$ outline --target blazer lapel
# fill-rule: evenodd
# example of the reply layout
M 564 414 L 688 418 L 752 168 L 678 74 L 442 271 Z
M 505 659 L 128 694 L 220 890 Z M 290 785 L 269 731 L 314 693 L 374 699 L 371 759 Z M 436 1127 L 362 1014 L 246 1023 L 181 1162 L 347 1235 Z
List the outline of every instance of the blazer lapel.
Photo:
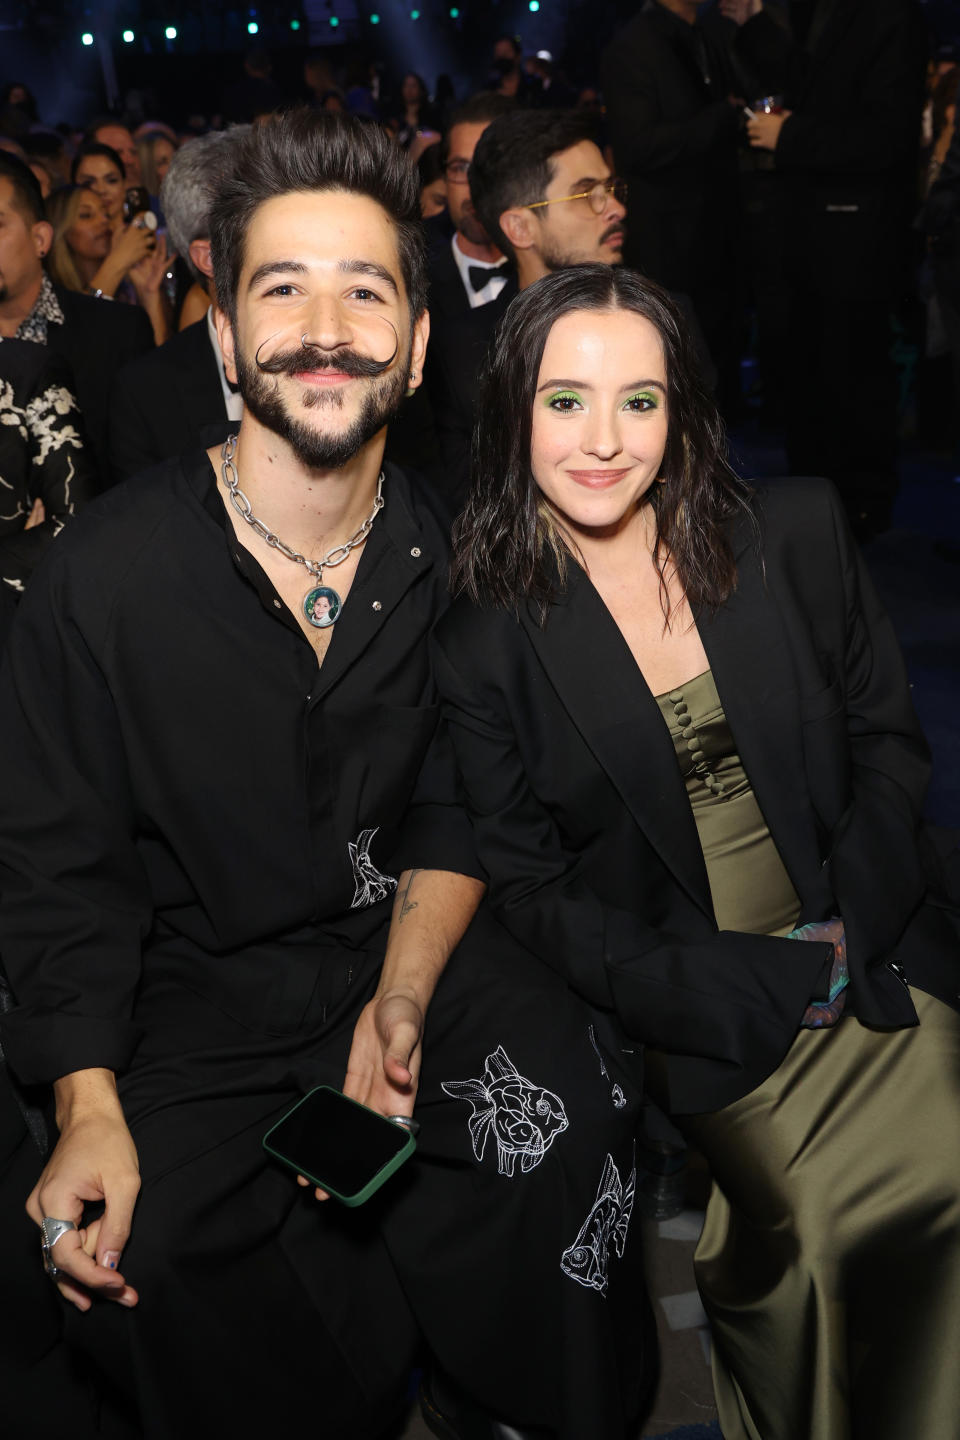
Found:
M 717 612 L 699 617 L 698 627 L 734 741 L 767 824 L 798 894 L 814 907 L 823 899 L 816 823 L 809 801 L 805 775 L 800 716 L 800 700 L 785 629 L 754 552 L 746 549 L 738 558 L 738 587 Z
M 693 900 L 712 918 L 713 909 L 702 851 L 672 742 L 658 706 L 618 628 L 592 584 L 578 566 L 571 564 L 563 598 L 552 606 L 546 626 L 541 628 L 536 615 L 522 609 L 519 617 L 556 692 L 588 746 L 617 789 L 652 846 Z

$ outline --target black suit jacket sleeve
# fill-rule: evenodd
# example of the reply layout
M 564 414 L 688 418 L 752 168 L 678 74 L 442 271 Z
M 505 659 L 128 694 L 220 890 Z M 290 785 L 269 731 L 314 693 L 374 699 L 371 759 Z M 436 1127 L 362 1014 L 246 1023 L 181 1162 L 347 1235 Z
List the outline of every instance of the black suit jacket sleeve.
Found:
M 890 618 L 883 609 L 835 492 L 829 494 L 834 540 L 833 553 L 824 557 L 824 569 L 839 576 L 843 588 L 838 607 L 843 615 L 843 668 L 836 694 L 838 718 L 845 726 L 850 769 L 850 804 L 833 826 L 833 843 L 828 862 L 832 891 L 847 929 L 848 950 L 857 966 L 869 964 L 873 984 L 888 987 L 896 984 L 884 966 L 924 896 L 926 884 L 917 840 L 930 773 L 930 755 L 911 703 L 906 669 Z M 887 1017 L 872 987 L 862 986 L 858 995 L 858 1015 L 867 1022 L 882 1025 Z M 831 759 L 825 748 L 810 768 L 830 767 Z M 842 763 L 843 749 L 839 745 L 830 749 L 834 764 Z
M 749 63 L 761 74 L 764 90 L 783 91 L 788 107 L 798 106 L 783 125 L 775 153 L 776 167 L 783 171 L 817 171 L 825 174 L 882 173 L 912 157 L 916 147 L 918 51 L 916 20 L 901 2 L 872 4 L 870 13 L 863 13 L 863 25 L 854 28 L 856 52 L 845 61 L 846 45 L 833 49 L 829 24 L 819 47 L 811 55 L 763 11 L 747 22 L 740 31 L 737 42 Z
M 684 75 L 676 73 L 678 61 L 663 46 L 652 26 L 642 30 L 636 25 L 617 38 L 603 56 L 603 86 L 607 101 L 609 128 L 619 170 L 628 174 L 654 171 L 689 162 L 706 160 L 723 142 L 732 145 L 739 123 L 739 112 L 725 100 L 711 102 L 679 118 L 669 118 L 664 112 L 667 83 L 665 72 L 680 82 Z M 676 103 L 672 96 L 666 103 Z
M 698 942 L 665 933 L 630 910 L 603 903 L 581 877 L 577 854 L 568 853 L 549 811 L 534 794 L 523 766 L 507 705 L 497 702 L 495 688 L 462 673 L 455 656 L 475 653 L 479 635 L 459 625 L 454 614 L 449 625 L 439 626 L 435 649 L 437 677 L 477 835 L 478 852 L 488 874 L 491 902 L 500 920 L 526 946 L 561 973 L 592 1005 L 615 1010 L 631 1037 L 666 1050 L 722 1064 L 737 1072 L 744 1053 L 766 1056 L 775 1067 L 797 1027 L 831 947 L 727 931 Z M 495 645 L 509 636 L 510 621 L 486 627 L 486 640 Z M 679 1086 L 672 1096 L 678 1110 L 686 1108 L 687 1096 Z

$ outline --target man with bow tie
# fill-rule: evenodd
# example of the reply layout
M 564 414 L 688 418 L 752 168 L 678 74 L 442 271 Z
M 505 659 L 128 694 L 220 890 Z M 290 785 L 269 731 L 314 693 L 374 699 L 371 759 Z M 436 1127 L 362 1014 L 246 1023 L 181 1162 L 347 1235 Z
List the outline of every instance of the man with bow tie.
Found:
M 471 98 L 456 112 L 442 144 L 443 172 L 446 179 L 448 214 L 427 223 L 430 288 L 431 345 L 425 373 L 443 465 L 444 489 L 454 513 L 461 508 L 469 476 L 469 453 L 477 375 L 497 324 L 517 290 L 516 279 L 507 259 L 488 236 L 473 207 L 468 179 L 469 168 L 478 139 L 493 120 L 513 108 L 513 101 L 485 91 Z

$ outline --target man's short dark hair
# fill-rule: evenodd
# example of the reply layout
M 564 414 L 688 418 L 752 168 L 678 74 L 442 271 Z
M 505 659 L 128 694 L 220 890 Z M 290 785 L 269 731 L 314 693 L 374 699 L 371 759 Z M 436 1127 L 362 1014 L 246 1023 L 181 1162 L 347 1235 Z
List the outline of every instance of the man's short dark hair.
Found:
M 532 204 L 543 199 L 554 174 L 552 158 L 579 143 L 598 139 L 594 117 L 575 111 L 535 111 L 516 109 L 492 122 L 480 138 L 470 167 L 469 178 L 472 202 L 483 226 L 505 254 L 515 259 L 515 252 L 500 228 L 499 217 L 508 209 Z
M 6 178 L 11 182 L 13 189 L 13 206 L 30 226 L 45 219 L 45 207 L 39 183 L 27 164 L 15 155 L 0 149 L 0 178 Z
M 441 142 L 440 162 L 445 165 L 449 157 L 450 135 L 454 127 L 461 124 L 483 124 L 488 125 L 503 115 L 509 113 L 517 108 L 515 100 L 492 91 L 481 91 L 468 98 L 454 113 L 446 129 Z
M 361 124 L 354 117 L 333 111 L 317 112 L 305 108 L 269 117 L 251 130 L 238 150 L 234 174 L 220 186 L 211 211 L 210 240 L 218 304 L 235 323 L 237 290 L 244 259 L 246 233 L 257 209 L 270 199 L 296 192 L 340 191 L 367 196 L 382 206 L 396 227 L 399 260 L 413 318 L 426 309 L 426 274 L 417 175 L 404 153 L 377 127 Z

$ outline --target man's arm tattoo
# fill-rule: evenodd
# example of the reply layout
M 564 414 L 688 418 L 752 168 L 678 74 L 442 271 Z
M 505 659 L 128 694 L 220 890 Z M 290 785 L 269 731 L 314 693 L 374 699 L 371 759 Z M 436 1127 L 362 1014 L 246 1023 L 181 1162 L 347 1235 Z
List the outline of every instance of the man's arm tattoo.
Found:
M 402 922 L 410 912 L 418 907 L 418 903 L 409 899 L 410 893 L 415 877 L 422 872 L 422 868 L 411 870 L 405 887 L 400 893 L 401 906 L 398 917 L 398 924 Z

